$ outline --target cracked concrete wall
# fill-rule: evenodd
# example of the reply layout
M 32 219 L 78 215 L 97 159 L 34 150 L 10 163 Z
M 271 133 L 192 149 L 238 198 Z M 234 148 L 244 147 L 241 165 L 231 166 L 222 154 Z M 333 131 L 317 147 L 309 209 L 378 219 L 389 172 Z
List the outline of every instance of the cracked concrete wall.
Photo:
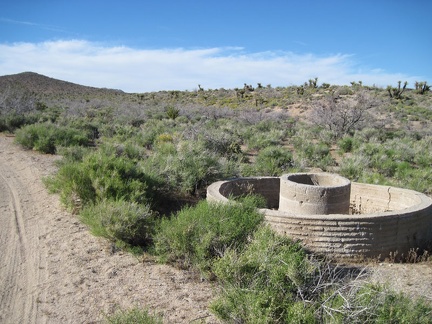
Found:
M 265 220 L 276 232 L 301 240 L 306 248 L 314 252 L 329 254 L 337 258 L 372 258 L 383 259 L 396 252 L 400 256 L 407 255 L 410 249 L 428 249 L 432 244 L 432 199 L 423 194 L 410 190 L 392 187 L 357 183 L 352 182 L 350 201 L 354 212 L 360 212 L 360 214 L 300 215 L 278 210 L 278 203 L 272 196 L 266 199 L 272 202 L 274 209 L 260 209 L 265 215 Z M 238 195 L 242 186 L 248 187 L 253 192 L 265 195 L 278 196 L 277 190 L 280 179 L 275 176 L 266 178 L 238 179 L 226 182 L 222 181 L 211 185 L 207 192 L 207 200 L 212 201 L 227 202 L 227 193 Z M 241 186 L 233 183 L 240 181 Z

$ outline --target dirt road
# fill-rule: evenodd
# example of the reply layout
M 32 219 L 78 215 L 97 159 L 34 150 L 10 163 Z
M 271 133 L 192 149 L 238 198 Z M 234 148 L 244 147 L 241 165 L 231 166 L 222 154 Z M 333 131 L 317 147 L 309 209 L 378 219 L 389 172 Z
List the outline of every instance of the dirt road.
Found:
M 100 323 L 106 314 L 110 314 L 119 308 L 126 309 L 133 306 L 148 307 L 153 311 L 163 315 L 166 323 L 187 323 L 199 319 L 209 323 L 216 322 L 207 309 L 207 305 L 213 294 L 213 289 L 209 284 L 200 282 L 190 273 L 178 270 L 168 266 L 156 264 L 152 261 L 144 262 L 126 253 L 113 251 L 105 240 L 96 238 L 75 217 L 61 208 L 57 196 L 48 194 L 41 179 L 55 170 L 53 162 L 57 157 L 23 150 L 13 144 L 13 139 L 0 134 L 0 323 Z

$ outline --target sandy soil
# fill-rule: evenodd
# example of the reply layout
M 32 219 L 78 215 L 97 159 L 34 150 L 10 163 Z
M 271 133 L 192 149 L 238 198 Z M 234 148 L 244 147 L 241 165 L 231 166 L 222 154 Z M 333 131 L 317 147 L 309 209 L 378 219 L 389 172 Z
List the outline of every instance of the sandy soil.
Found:
M 126 309 L 133 306 L 146 307 L 164 316 L 166 323 L 218 323 L 206 308 L 214 294 L 214 289 L 208 282 L 202 282 L 191 273 L 156 263 L 150 260 L 140 260 L 122 251 L 113 251 L 107 241 L 93 237 L 76 217 L 65 211 L 60 205 L 57 196 L 48 194 L 41 179 L 55 171 L 54 162 L 58 157 L 23 150 L 13 144 L 13 138 L 0 135 L 0 323 L 98 323 L 117 309 Z M 385 263 L 368 265 L 372 280 L 387 283 L 392 287 L 414 297 L 422 296 L 432 301 L 432 262 L 415 264 L 393 264 Z
M 56 157 L 23 150 L 13 144 L 13 138 L 0 136 L 0 323 L 100 323 L 104 318 L 104 314 L 112 314 L 117 308 L 126 309 L 133 306 L 146 307 L 162 315 L 167 323 L 185 323 L 196 322 L 217 323 L 207 310 L 207 306 L 213 295 L 214 289 L 209 283 L 201 281 L 192 274 L 169 266 L 157 264 L 150 260 L 140 260 L 122 251 L 113 251 L 106 241 L 92 236 L 76 217 L 65 211 L 59 204 L 58 196 L 48 194 L 41 179 L 55 170 L 53 163 Z

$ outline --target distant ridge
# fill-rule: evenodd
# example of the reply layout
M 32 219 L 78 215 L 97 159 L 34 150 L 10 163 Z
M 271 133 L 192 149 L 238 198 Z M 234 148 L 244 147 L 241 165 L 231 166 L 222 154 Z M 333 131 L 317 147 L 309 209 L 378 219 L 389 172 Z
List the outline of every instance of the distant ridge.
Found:
M 98 92 L 123 93 L 123 91 L 119 90 L 85 86 L 70 82 L 60 80 L 49 77 L 33 72 L 24 72 L 16 74 L 0 76 L 0 88 L 4 89 L 10 87 L 14 88 L 18 87 L 25 91 L 33 92 L 42 95 L 63 94 L 67 93 L 68 94 L 72 93 L 77 94 L 90 94 Z

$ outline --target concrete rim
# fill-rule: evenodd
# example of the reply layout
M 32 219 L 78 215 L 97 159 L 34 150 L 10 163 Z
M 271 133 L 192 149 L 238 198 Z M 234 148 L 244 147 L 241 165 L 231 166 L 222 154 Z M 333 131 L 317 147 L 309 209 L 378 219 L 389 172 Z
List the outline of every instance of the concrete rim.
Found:
M 317 253 L 329 254 L 334 257 L 346 259 L 371 258 L 383 259 L 397 251 L 399 256 L 407 255 L 409 251 L 417 249 L 429 249 L 432 244 L 432 199 L 424 194 L 411 190 L 387 186 L 366 184 L 351 182 L 351 194 L 350 201 L 354 204 L 372 205 L 376 202 L 380 206 L 380 210 L 358 214 L 297 215 L 290 212 L 267 208 L 259 209 L 265 216 L 265 220 L 275 231 L 301 241 L 307 249 Z M 254 185 L 257 189 L 263 180 L 273 185 L 273 192 L 265 189 L 265 194 L 275 194 L 278 190 L 279 177 L 252 177 L 250 178 L 239 178 L 215 182 L 208 187 L 207 194 L 208 201 L 225 203 L 229 202 L 229 193 L 239 193 L 239 188 L 250 187 Z M 258 189 L 252 192 L 260 193 Z

